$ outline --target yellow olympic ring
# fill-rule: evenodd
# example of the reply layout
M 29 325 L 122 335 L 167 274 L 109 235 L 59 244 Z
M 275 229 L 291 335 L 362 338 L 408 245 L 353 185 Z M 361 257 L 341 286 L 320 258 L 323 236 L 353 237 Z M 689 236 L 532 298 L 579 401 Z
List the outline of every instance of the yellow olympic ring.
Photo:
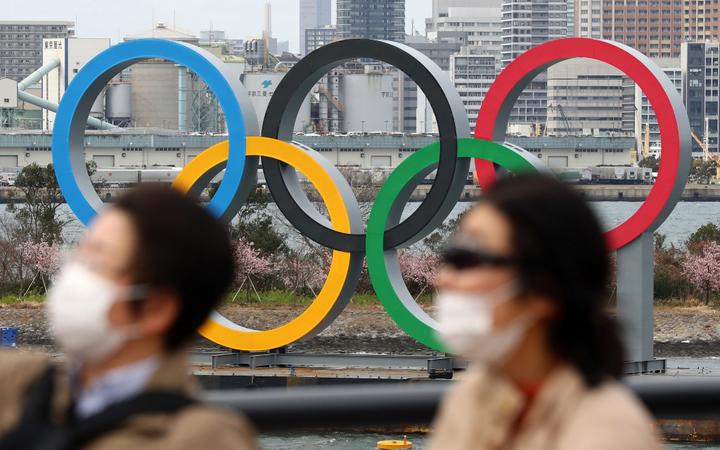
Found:
M 238 350 L 247 351 L 263 351 L 268 349 L 284 347 L 306 336 L 322 322 L 333 307 L 340 295 L 350 265 L 351 253 L 334 250 L 329 272 L 322 288 L 309 307 L 293 320 L 276 328 L 262 331 L 252 330 L 235 324 L 215 311 L 199 330 L 201 335 L 218 344 Z M 287 142 L 263 137 L 246 137 L 247 156 L 265 156 L 281 161 L 297 169 L 304 174 L 317 190 L 327 207 L 333 229 L 347 234 L 351 231 L 349 215 L 340 193 L 332 179 L 318 163 L 301 149 Z M 188 163 L 173 183 L 173 187 L 186 193 L 209 171 L 227 161 L 229 148 L 228 141 L 223 141 L 208 148 Z

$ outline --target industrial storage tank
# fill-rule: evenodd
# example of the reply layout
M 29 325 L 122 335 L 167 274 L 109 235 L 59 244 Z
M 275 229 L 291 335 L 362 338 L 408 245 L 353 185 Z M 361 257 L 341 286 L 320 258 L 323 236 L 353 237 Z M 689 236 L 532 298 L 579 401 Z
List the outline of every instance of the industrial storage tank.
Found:
M 342 130 L 346 132 L 388 132 L 393 131 L 393 76 L 388 73 L 363 73 L 359 74 L 344 74 L 340 89 L 341 93 L 340 99 L 345 106 Z
M 107 89 L 106 100 L 106 117 L 110 120 L 129 120 L 132 115 L 132 106 L 131 85 L 128 83 L 119 83 L 109 85 Z
M 258 123 L 262 124 L 266 110 L 277 86 L 283 78 L 285 74 L 284 72 L 250 72 L 242 75 L 242 81 L 247 91 L 258 118 Z M 294 132 L 305 132 L 310 130 L 311 120 L 311 107 L 309 97 L 306 97 L 301 106 L 294 127 Z
M 106 89 L 103 89 L 97 97 L 94 102 L 91 108 L 90 112 L 90 116 L 93 117 L 102 119 L 104 117 L 105 109 L 105 103 Z

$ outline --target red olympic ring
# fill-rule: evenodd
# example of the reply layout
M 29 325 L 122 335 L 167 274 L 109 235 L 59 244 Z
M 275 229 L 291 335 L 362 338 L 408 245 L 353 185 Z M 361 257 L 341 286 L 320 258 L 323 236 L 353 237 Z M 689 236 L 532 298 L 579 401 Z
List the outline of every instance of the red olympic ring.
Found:
M 690 151 L 690 131 L 686 113 L 679 95 L 666 76 L 650 59 L 636 50 L 615 42 L 584 38 L 565 38 L 547 42 L 531 49 L 517 58 L 502 71 L 490 88 L 481 106 L 476 123 L 475 138 L 499 142 L 504 140 L 510 112 L 521 91 L 539 73 L 556 63 L 573 58 L 589 58 L 609 64 L 620 70 L 640 86 L 655 112 L 660 130 L 662 157 L 656 182 L 646 200 L 634 214 L 622 223 L 605 233 L 606 241 L 610 250 L 621 248 L 634 240 L 644 232 L 654 230 L 667 216 L 674 206 L 684 185 L 685 169 L 684 153 Z M 475 165 L 480 187 L 487 188 L 495 179 L 494 165 L 488 161 L 476 159 Z M 668 83 L 672 89 L 668 92 Z

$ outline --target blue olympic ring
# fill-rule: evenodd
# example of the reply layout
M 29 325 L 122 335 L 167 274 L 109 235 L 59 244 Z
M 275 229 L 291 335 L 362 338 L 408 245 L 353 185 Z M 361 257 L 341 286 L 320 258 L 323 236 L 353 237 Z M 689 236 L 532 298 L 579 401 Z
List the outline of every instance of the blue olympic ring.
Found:
M 78 73 L 68 87 L 57 110 L 53 131 L 52 146 L 52 158 L 58 183 L 67 203 L 80 221 L 87 225 L 103 204 L 94 190 L 85 166 L 84 149 L 84 130 L 91 106 L 106 84 L 126 67 L 143 60 L 158 58 L 168 60 L 187 67 L 200 77 L 214 93 L 224 113 L 228 128 L 229 142 L 229 157 L 223 179 L 208 207 L 215 216 L 221 217 L 237 202 L 245 166 L 246 142 L 246 127 L 242 108 L 238 99 L 244 92 L 242 85 L 218 58 L 206 51 L 186 43 L 157 39 L 140 39 L 119 44 L 109 48 L 90 60 Z

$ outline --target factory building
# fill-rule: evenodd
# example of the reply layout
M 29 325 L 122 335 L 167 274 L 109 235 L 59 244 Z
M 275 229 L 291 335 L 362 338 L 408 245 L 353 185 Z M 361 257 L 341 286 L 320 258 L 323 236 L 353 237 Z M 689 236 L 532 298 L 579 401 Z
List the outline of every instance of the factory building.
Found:
M 276 88 L 284 76 L 285 72 L 275 72 L 264 71 L 260 72 L 249 72 L 242 75 L 241 81 L 246 88 L 252 104 L 257 116 L 258 124 L 262 124 L 267 108 Z M 295 132 L 307 132 L 312 131 L 310 95 L 308 96 L 301 106 L 296 121 L 294 129 Z
M 99 168 L 132 168 L 181 167 L 208 147 L 227 138 L 222 136 L 194 135 L 164 130 L 130 129 L 87 131 L 85 138 L 85 155 L 87 160 L 96 162 Z M 437 136 L 380 134 L 359 134 L 355 135 L 295 135 L 294 140 L 311 147 L 325 156 L 333 165 L 365 169 L 380 168 L 394 168 L 413 152 L 437 141 Z M 634 138 L 620 137 L 544 137 L 536 138 L 511 136 L 509 141 L 531 152 L 552 167 L 561 168 L 584 168 L 602 165 L 613 166 L 628 166 L 634 157 Z M 17 172 L 23 167 L 32 163 L 43 165 L 51 164 L 51 134 L 36 131 L 0 134 L 0 172 Z
M 392 132 L 393 120 L 393 78 L 391 74 L 386 72 L 380 65 L 365 65 L 365 73 L 351 73 L 328 77 L 331 83 L 329 88 L 331 92 L 337 90 L 341 93 L 341 97 L 348 106 L 342 115 L 342 125 L 339 131 L 346 132 L 358 131 L 363 132 Z M 332 87 L 336 82 L 339 87 Z
M 205 83 L 185 67 L 166 60 L 153 59 L 139 62 L 129 67 L 123 74 L 123 80 L 131 84 L 131 95 L 132 125 L 138 127 L 172 129 L 184 131 L 223 132 L 225 128 L 224 119 L 216 98 Z M 146 32 L 126 37 L 125 41 L 146 38 L 159 38 L 184 42 L 199 46 L 199 38 L 190 33 L 170 28 L 165 24 L 159 23 L 155 28 Z M 243 68 L 238 66 L 238 76 Z
M 58 105 L 69 84 L 85 64 L 101 52 L 109 48 L 111 44 L 110 39 L 104 38 L 62 38 L 60 39 L 47 39 L 43 40 L 42 57 L 42 66 L 46 67 L 55 66 L 55 70 L 49 71 L 42 79 L 42 99 Z M 91 116 L 102 119 L 105 115 L 105 95 L 111 88 L 105 88 L 97 97 L 90 111 Z M 43 108 L 42 119 L 42 130 L 51 131 L 54 126 L 55 112 Z M 115 101 L 114 105 L 119 105 L 119 99 L 116 91 L 113 95 Z

